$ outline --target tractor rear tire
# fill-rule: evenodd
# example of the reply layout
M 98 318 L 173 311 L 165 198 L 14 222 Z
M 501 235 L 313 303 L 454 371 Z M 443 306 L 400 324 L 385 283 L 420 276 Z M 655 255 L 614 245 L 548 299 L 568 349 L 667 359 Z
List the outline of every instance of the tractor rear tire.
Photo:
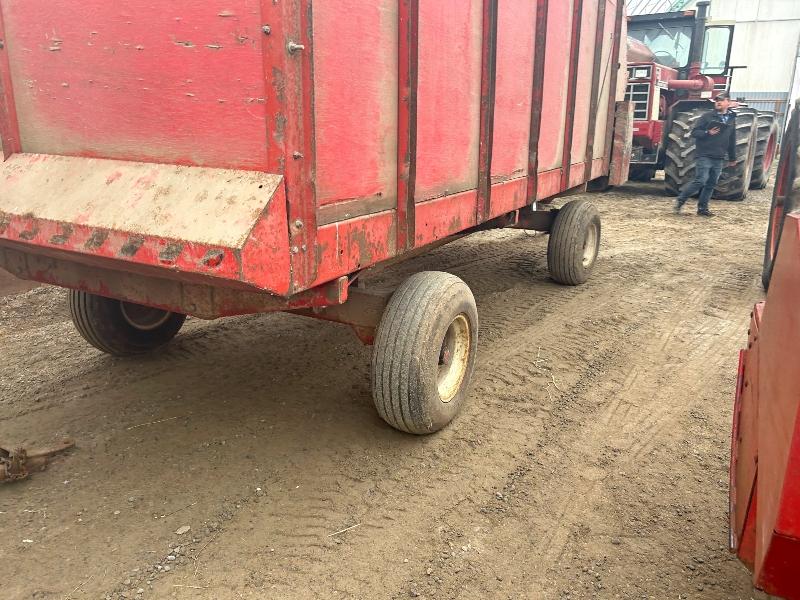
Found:
M 665 174 L 665 184 L 667 193 L 677 196 L 683 188 L 695 178 L 696 143 L 691 133 L 697 122 L 708 110 L 700 107 L 677 113 L 668 136 L 668 145 L 666 151 Z M 739 201 L 745 198 L 749 189 L 753 171 L 754 151 L 752 153 L 753 127 L 757 112 L 751 109 L 742 109 L 737 112 L 737 160 L 735 166 L 725 168 L 713 195 L 715 199 Z
M 675 116 L 668 137 L 665 164 L 665 190 L 669 195 L 677 196 L 684 187 L 695 178 L 695 157 L 696 145 L 691 133 L 698 121 L 708 110 L 700 108 L 695 108 L 690 110 L 678 112 Z
M 758 112 L 758 118 L 755 158 L 752 177 L 749 189 L 764 189 L 768 185 L 774 160 L 776 156 L 778 133 L 778 127 L 775 112 Z
M 755 154 L 754 149 L 754 125 L 758 113 L 752 109 L 741 109 L 736 111 L 736 160 L 735 165 L 724 169 L 712 198 L 723 200 L 734 201 L 741 201 L 745 199 L 750 188 L 753 172 Z
M 475 300 L 468 286 L 456 276 L 441 272 L 421 272 L 412 276 L 400 285 L 391 298 L 377 329 L 371 367 L 372 394 L 375 406 L 382 419 L 397 430 L 418 435 L 431 434 L 445 427 L 456 417 L 467 398 L 474 368 L 478 339 L 478 315 Z
M 98 350 L 114 356 L 133 356 L 147 353 L 167 343 L 178 333 L 186 319 L 185 315 L 112 299 L 72 289 L 69 296 L 69 309 L 74 325 L 83 338 Z
M 588 279 L 599 253 L 601 237 L 601 222 L 598 210 L 594 205 L 583 199 L 569 202 L 559 210 L 551 229 L 548 244 L 547 259 L 550 275 L 553 280 L 564 285 L 576 286 L 585 283 Z

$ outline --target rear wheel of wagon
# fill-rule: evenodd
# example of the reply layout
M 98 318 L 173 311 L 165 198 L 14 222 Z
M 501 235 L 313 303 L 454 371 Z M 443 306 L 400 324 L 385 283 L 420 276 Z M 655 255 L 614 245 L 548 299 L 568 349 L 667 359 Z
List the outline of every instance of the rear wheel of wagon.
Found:
M 582 199 L 570 202 L 560 209 L 551 229 L 547 257 L 550 275 L 556 282 L 566 285 L 579 285 L 586 282 L 596 261 L 599 251 L 601 236 L 601 223 L 598 209 L 592 204 Z
M 421 272 L 407 279 L 394 293 L 382 317 L 376 335 L 371 368 L 373 398 L 379 414 L 392 427 L 405 432 L 421 435 L 436 432 L 451 422 L 459 412 L 467 397 L 474 368 L 478 336 L 478 316 L 474 297 L 467 285 L 456 276 L 441 272 Z
M 69 297 L 69 308 L 72 319 L 78 331 L 86 341 L 99 350 L 115 356 L 128 356 L 146 353 L 169 342 L 180 330 L 185 320 L 185 315 L 104 297 L 71 289 Z

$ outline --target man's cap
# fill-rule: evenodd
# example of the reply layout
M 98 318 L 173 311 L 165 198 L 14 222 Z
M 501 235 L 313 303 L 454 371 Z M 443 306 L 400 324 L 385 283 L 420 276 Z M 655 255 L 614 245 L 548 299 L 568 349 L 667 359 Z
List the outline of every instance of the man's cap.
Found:
M 729 92 L 725 91 L 723 91 L 719 93 L 713 98 L 717 101 L 724 100 L 730 100 L 730 96 Z

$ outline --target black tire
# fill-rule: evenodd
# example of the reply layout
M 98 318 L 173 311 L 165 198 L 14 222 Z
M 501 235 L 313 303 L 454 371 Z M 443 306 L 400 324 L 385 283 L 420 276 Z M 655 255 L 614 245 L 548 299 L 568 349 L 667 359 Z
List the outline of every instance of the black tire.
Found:
M 736 165 L 724 169 L 713 195 L 715 199 L 731 201 L 741 201 L 746 198 L 752 178 L 755 154 L 754 139 L 754 126 L 757 115 L 756 111 L 752 109 L 737 109 L 736 114 Z
M 684 187 L 695 178 L 695 157 L 696 145 L 691 133 L 697 122 L 709 110 L 701 108 L 695 108 L 690 110 L 678 112 L 675 116 L 667 140 L 667 145 L 665 153 L 665 189 L 668 194 L 677 196 Z
M 449 424 L 459 412 L 466 400 L 474 368 L 478 337 L 478 315 L 474 298 L 468 286 L 456 276 L 441 272 L 420 272 L 408 278 L 394 293 L 381 319 L 376 336 L 371 367 L 373 399 L 379 415 L 391 426 L 401 431 L 419 435 L 434 433 Z
M 777 171 L 777 181 L 773 191 L 769 222 L 766 236 L 762 275 L 762 284 L 765 290 L 769 289 L 775 261 L 779 248 L 786 215 L 797 210 L 800 200 L 800 123 L 800 111 L 795 111 L 782 141 L 782 155 Z
M 769 112 L 759 112 L 757 118 L 758 119 L 755 156 L 750 189 L 764 189 L 768 185 L 774 160 L 776 154 L 778 135 L 778 127 L 775 113 Z
M 677 196 L 684 187 L 695 178 L 696 142 L 691 133 L 697 122 L 709 109 L 699 108 L 678 112 L 675 116 L 668 138 L 665 165 L 665 188 L 668 194 Z M 737 141 L 737 160 L 735 166 L 725 168 L 713 195 L 715 199 L 734 201 L 744 200 L 749 189 L 753 170 L 754 150 L 752 145 L 753 127 L 757 112 L 751 109 L 739 109 L 737 113 L 736 137 Z
M 169 342 L 180 330 L 186 318 L 183 314 L 173 313 L 136 304 L 124 302 L 80 291 L 71 290 L 69 296 L 69 310 L 75 327 L 85 340 L 100 351 L 116 356 L 129 356 L 147 353 Z
M 779 198 L 777 194 L 773 194 L 766 239 L 762 270 L 762 285 L 765 291 L 768 290 L 773 270 L 775 257 L 776 257 L 782 231 L 786 214 L 783 206 L 779 204 Z
M 598 256 L 601 237 L 601 223 L 599 213 L 595 205 L 582 199 L 570 202 L 560 209 L 553 223 L 548 244 L 547 258 L 550 275 L 556 282 L 566 285 L 580 285 L 587 281 Z

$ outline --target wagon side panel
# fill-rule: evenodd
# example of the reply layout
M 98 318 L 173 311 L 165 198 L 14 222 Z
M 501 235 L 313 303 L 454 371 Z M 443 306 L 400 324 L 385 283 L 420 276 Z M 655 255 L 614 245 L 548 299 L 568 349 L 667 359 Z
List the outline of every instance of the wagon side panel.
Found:
M 313 3 L 314 61 L 314 102 L 316 137 L 316 173 L 317 201 L 320 207 L 326 207 L 320 215 L 319 223 L 331 222 L 346 216 L 357 216 L 394 207 L 396 203 L 398 88 L 398 5 L 397 0 L 343 0 L 333 3 Z
M 564 144 L 564 138 L 570 59 L 569 53 L 572 23 L 572 0 L 560 2 L 549 2 L 547 41 L 541 128 L 538 147 L 539 155 L 539 172 L 561 169 Z M 558 182 L 554 189 L 551 184 L 540 189 L 539 197 L 546 197 L 560 191 Z
M 4 0 L 2 9 L 22 151 L 27 152 L 231 168 L 266 169 L 266 89 L 262 68 L 263 59 L 260 5 L 244 0 L 213 0 L 199 4 L 194 0 L 174 0 L 166 4 L 152 0 L 130 0 L 123 5 L 97 0 L 85 0 L 77 11 L 76 3 L 44 0 Z
M 492 151 L 492 178 L 495 183 L 527 175 L 530 126 L 531 99 L 532 95 L 536 5 L 528 0 L 500 0 L 499 5 L 496 79 L 496 98 L 494 116 L 494 133 Z
M 479 128 L 482 54 L 482 0 L 419 0 L 419 58 L 416 202 L 477 188 L 478 175 Z
M 583 1 L 581 8 L 581 14 L 580 41 L 577 47 L 579 53 L 575 84 L 575 93 L 574 108 L 572 120 L 573 132 L 568 160 L 570 161 L 570 179 L 566 187 L 572 187 L 581 183 L 588 179 L 584 170 L 591 113 L 596 106 L 596 100 L 593 96 L 593 78 L 596 47 L 597 22 L 599 10 L 599 3 L 590 1 Z
M 593 152 L 593 159 L 603 159 L 610 148 L 606 149 L 606 127 L 614 125 L 608 121 L 608 108 L 610 99 L 612 72 L 618 59 L 612 55 L 614 44 L 614 39 L 616 12 L 616 3 L 611 1 L 606 2 L 605 20 L 602 39 L 602 53 L 600 59 L 600 82 L 598 100 L 598 106 L 594 136 L 595 141 Z M 602 170 L 602 161 L 599 166 L 593 169 L 592 178 L 599 176 Z

